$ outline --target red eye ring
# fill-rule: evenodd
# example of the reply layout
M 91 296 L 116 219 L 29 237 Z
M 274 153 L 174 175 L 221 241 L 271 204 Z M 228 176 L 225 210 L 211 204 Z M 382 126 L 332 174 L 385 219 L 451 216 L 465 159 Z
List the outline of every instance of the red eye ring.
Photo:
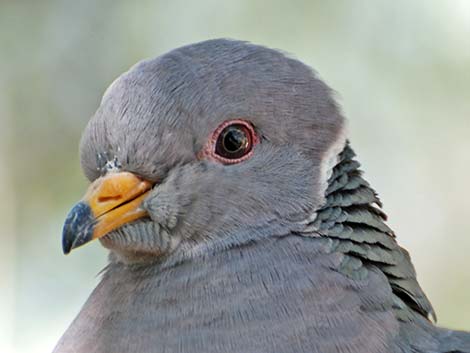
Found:
M 234 164 L 239 163 L 251 157 L 253 153 L 253 148 L 260 141 L 251 123 L 242 119 L 234 119 L 226 121 L 219 125 L 198 155 L 199 159 L 207 158 L 225 164 Z

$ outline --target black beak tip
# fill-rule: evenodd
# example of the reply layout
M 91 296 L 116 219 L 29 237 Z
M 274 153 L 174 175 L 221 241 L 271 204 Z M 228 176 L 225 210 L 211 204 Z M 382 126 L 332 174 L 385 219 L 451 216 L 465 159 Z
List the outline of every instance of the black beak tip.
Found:
M 64 255 L 65 255 L 69 254 L 72 248 L 72 242 L 68 241 L 63 235 L 62 242 L 62 248 Z
M 92 240 L 92 237 L 95 220 L 89 205 L 83 202 L 78 202 L 69 213 L 64 223 L 62 235 L 62 249 L 64 254 L 68 254 L 71 250 Z

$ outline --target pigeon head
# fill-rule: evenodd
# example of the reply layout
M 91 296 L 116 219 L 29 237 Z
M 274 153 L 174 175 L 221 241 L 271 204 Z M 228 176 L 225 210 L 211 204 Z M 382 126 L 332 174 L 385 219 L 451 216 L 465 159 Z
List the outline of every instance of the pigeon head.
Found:
M 71 211 L 64 225 L 63 246 L 65 252 L 98 238 L 120 260 L 130 262 L 153 259 L 179 251 L 186 254 L 194 254 L 208 247 L 215 249 L 253 241 L 261 237 L 286 234 L 302 228 L 322 205 L 329 175 L 338 155 L 345 146 L 344 120 L 328 86 L 320 80 L 308 66 L 277 51 L 244 42 L 228 40 L 212 40 L 183 47 L 156 58 L 140 62 L 121 76 L 108 88 L 96 113 L 89 122 L 81 140 L 80 150 L 82 167 L 91 184 L 83 199 Z

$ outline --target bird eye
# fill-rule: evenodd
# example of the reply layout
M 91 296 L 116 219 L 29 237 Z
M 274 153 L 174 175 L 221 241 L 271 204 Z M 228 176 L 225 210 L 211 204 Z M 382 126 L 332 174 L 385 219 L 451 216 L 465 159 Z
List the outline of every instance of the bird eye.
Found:
M 239 119 L 223 122 L 214 132 L 210 140 L 201 153 L 200 157 L 205 156 L 225 164 L 233 164 L 238 163 L 250 157 L 253 151 L 253 146 L 259 141 L 252 125 L 247 121 Z
M 237 159 L 242 157 L 251 150 L 252 145 L 251 140 L 251 134 L 249 129 L 245 126 L 241 124 L 234 124 L 228 126 L 222 130 L 217 139 L 215 149 L 215 153 L 220 156 L 224 158 L 233 159 Z

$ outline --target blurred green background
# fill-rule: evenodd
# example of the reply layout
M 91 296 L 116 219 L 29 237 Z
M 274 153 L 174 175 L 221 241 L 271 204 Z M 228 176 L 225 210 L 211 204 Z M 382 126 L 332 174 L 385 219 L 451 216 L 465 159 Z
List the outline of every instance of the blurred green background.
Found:
M 250 0 L 224 2 L 215 0 L 183 1 L 56 0 L 30 1 L 1 0 L 0 7 L 0 215 L 0 352 L 49 352 L 74 317 L 98 280 L 98 273 L 106 263 L 106 251 L 96 242 L 66 257 L 61 254 L 60 239 L 62 222 L 71 205 L 81 197 L 87 184 L 80 170 L 77 151 L 81 131 L 96 108 L 107 85 L 138 60 L 159 55 L 175 47 L 211 38 L 224 37 L 243 39 L 287 51 L 311 66 L 336 90 L 350 124 L 351 140 L 371 184 L 379 191 L 399 242 L 411 252 L 421 283 L 434 305 L 441 325 L 470 330 L 470 66 L 470 1 L 386 1 L 272 1 Z

